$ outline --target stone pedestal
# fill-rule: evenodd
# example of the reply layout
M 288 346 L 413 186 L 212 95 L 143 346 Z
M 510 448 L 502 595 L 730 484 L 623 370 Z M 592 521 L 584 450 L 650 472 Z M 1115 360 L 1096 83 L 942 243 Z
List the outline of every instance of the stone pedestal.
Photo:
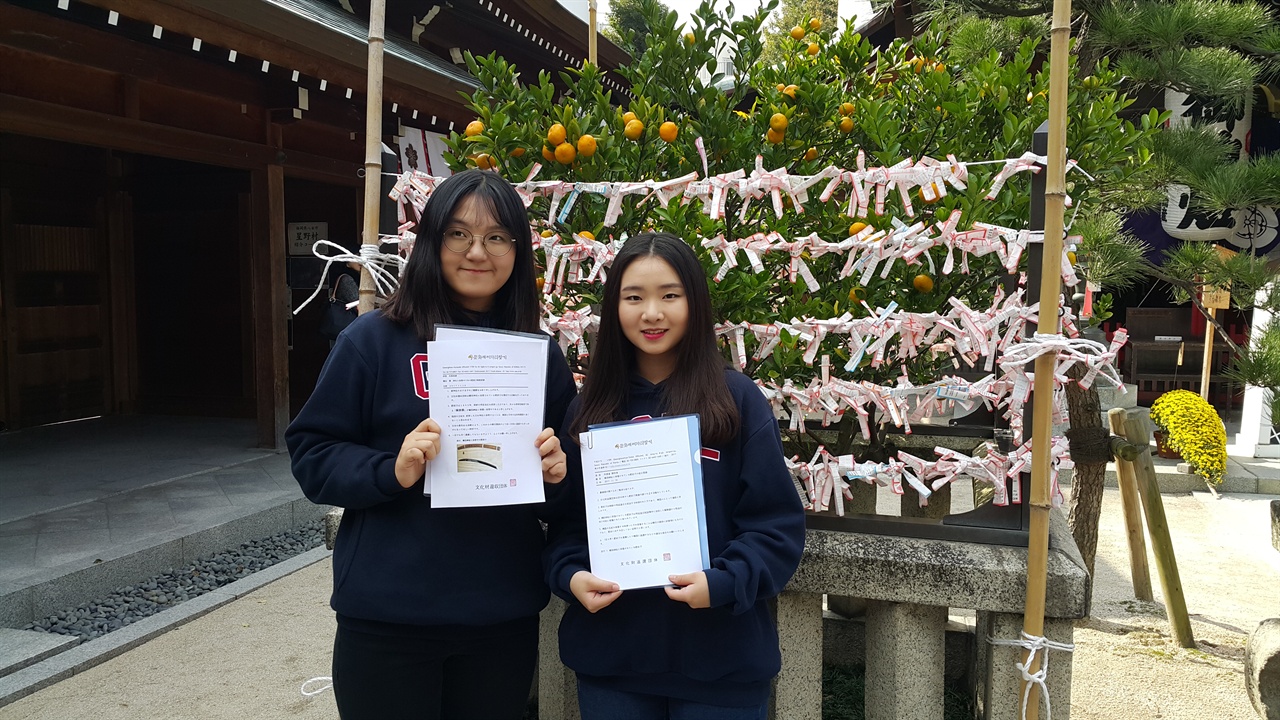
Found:
M 1255 710 L 1263 720 L 1280 720 L 1280 618 L 1272 618 L 1263 621 L 1250 636 L 1247 644 L 1245 658 L 1245 673 L 1246 689 Z
M 781 650 L 784 660 L 782 669 L 776 681 L 773 699 L 773 717 L 782 720 L 821 720 L 822 692 L 823 630 L 822 595 L 817 593 L 797 592 L 785 592 L 777 598 L 777 623 Z
M 982 720 L 1020 720 L 1022 716 L 1022 676 L 1014 664 L 1023 660 L 1024 649 L 1016 646 L 992 646 L 989 639 L 1017 639 L 1021 637 L 1024 615 L 1008 613 L 979 612 L 977 620 L 977 656 Z M 1040 717 L 1049 720 L 1069 720 L 1071 705 L 1071 678 L 1072 656 L 1064 651 L 1049 650 L 1046 683 L 1050 691 L 1051 713 L 1047 713 L 1042 699 Z M 1070 619 L 1045 618 L 1044 637 L 1054 642 L 1072 643 L 1074 624 Z M 1031 701 L 1042 696 L 1038 689 L 1032 689 Z
M 558 628 L 566 607 L 566 602 L 553 595 L 548 605 L 540 614 L 540 637 L 537 679 L 539 718 L 543 720 L 580 720 L 577 698 L 576 674 L 560 662 L 558 647 Z
M 868 602 L 866 625 L 866 655 L 865 716 L 867 720 L 931 720 L 943 717 L 945 648 L 944 643 L 947 607 L 876 601 Z

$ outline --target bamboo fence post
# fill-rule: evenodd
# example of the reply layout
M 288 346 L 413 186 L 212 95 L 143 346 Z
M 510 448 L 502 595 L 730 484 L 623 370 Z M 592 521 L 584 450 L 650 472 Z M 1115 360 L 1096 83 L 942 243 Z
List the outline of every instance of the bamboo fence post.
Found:
M 1142 519 L 1142 504 L 1138 490 L 1134 468 L 1131 461 L 1117 457 L 1115 461 L 1126 530 L 1132 581 L 1135 598 L 1151 602 L 1153 598 Z M 1119 408 L 1114 408 L 1107 413 L 1111 430 L 1118 435 L 1124 435 L 1126 410 Z
M 1189 619 L 1168 525 L 1150 451 L 1140 455 L 1133 465 L 1138 487 L 1145 488 L 1145 494 L 1141 496 L 1167 613 L 1175 639 L 1181 647 L 1192 648 L 1196 646 Z M 1125 424 L 1125 437 L 1139 446 L 1147 447 L 1150 443 L 1150 433 L 1145 419 L 1138 412 L 1126 411 Z
M 596 0 L 589 0 L 589 27 L 588 50 L 588 60 L 593 66 L 597 66 L 597 4 Z
M 1071 0 L 1054 0 L 1050 53 L 1049 123 L 1045 180 L 1043 252 L 1040 273 L 1040 308 L 1038 333 L 1059 333 L 1057 309 L 1060 302 L 1064 225 L 1067 99 L 1067 83 Z M 1032 453 L 1030 515 L 1024 634 L 1034 637 L 1043 637 L 1047 569 L 1049 516 L 1052 506 L 1050 491 L 1053 387 L 1057 353 L 1045 353 L 1035 360 L 1034 403 L 1032 423 Z M 1038 720 L 1040 704 L 1039 697 L 1029 700 L 1027 680 L 1023 680 L 1024 718 Z M 1042 664 L 1042 654 L 1028 649 L 1022 655 L 1029 675 L 1036 675 Z
M 1200 395 L 1204 400 L 1209 400 L 1209 387 L 1212 364 L 1214 336 L 1213 322 L 1216 312 L 1216 308 L 1209 308 L 1207 318 L 1202 362 Z
M 366 112 L 365 163 L 362 246 L 372 246 L 376 250 L 379 245 L 379 231 L 381 182 L 383 73 L 385 14 L 385 0 L 370 0 L 370 11 L 368 45 L 368 68 Z M 360 277 L 358 313 L 363 314 L 374 309 L 376 288 L 370 269 L 362 263 Z

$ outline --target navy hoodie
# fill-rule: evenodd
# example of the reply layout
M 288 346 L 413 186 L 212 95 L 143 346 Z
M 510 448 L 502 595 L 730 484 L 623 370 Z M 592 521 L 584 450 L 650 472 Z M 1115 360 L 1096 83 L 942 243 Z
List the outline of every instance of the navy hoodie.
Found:
M 549 599 L 540 561 L 545 542 L 540 518 L 545 519 L 562 485 L 546 485 L 547 503 L 475 508 L 433 508 L 420 480 L 406 490 L 395 479 L 394 464 L 405 435 L 431 414 L 426 379 L 426 347 L 410 325 L 394 324 L 377 311 L 359 317 L 339 337 L 324 366 L 313 393 L 285 434 L 295 478 L 310 501 L 346 508 L 334 547 L 332 606 L 345 626 L 377 631 L 366 622 L 424 626 L 496 624 L 537 615 Z M 558 428 L 577 389 L 559 347 L 552 340 L 548 345 L 545 427 Z M 477 315 L 475 325 L 487 325 L 487 316 Z
M 771 408 L 755 384 L 743 374 L 726 369 L 726 381 L 740 413 L 741 429 L 737 438 L 723 447 L 703 448 L 702 470 L 711 568 L 707 570 L 711 607 L 699 610 L 668 598 L 662 588 L 625 590 L 615 602 L 593 615 L 584 609 L 568 589 L 573 574 L 589 567 L 579 447 L 569 432 L 580 404 L 573 401 L 560 437 L 568 458 L 568 478 L 576 511 L 571 522 L 552 525 L 546 565 L 551 589 L 569 603 L 559 630 L 561 659 L 572 670 L 619 690 L 661 695 L 721 706 L 757 705 L 767 700 L 771 680 L 781 668 L 775 621 L 766 600 L 780 593 L 799 565 L 805 537 L 804 510 L 785 464 L 778 425 Z M 633 376 L 623 417 L 662 416 L 662 387 Z

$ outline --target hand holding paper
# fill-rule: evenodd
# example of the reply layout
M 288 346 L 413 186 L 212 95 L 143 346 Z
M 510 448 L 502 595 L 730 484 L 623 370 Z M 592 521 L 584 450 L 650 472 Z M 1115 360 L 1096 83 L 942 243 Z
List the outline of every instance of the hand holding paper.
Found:
M 403 488 L 409 488 L 423 477 L 427 462 L 431 461 L 439 452 L 441 427 L 432 418 L 426 418 L 412 431 L 406 435 L 395 462 L 395 473 L 397 481 Z
M 583 570 L 574 574 L 570 581 L 570 590 L 582 605 L 586 609 L 593 614 L 613 603 L 623 593 L 617 583 L 600 579 L 588 571 Z
M 690 608 L 698 609 L 710 607 L 709 585 L 706 573 L 701 571 L 696 573 L 691 573 L 669 576 L 670 581 L 677 587 L 667 587 L 663 589 L 671 600 L 687 603 Z
M 559 439 L 552 428 L 544 428 L 537 438 L 536 442 L 542 462 L 543 479 L 545 483 L 558 484 L 566 477 L 566 456 L 560 445 Z

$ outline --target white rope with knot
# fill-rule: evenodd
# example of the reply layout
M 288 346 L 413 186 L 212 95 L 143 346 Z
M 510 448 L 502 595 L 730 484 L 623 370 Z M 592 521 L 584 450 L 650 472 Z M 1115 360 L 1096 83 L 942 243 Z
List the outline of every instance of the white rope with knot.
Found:
M 319 240 L 312 247 L 314 256 L 327 260 L 321 277 L 314 292 L 292 312 L 296 315 L 319 295 L 320 291 L 327 286 L 327 275 L 333 263 L 358 263 L 369 271 L 378 292 L 384 296 L 390 295 L 398 284 L 399 276 L 403 271 L 407 261 L 396 253 L 384 253 L 380 251 L 379 246 L 362 244 L 358 255 L 352 253 L 342 246 L 326 240 Z M 339 251 L 333 255 L 325 255 L 321 253 L 321 246 L 329 246 Z M 385 266 L 390 263 L 395 265 L 398 271 L 394 273 Z
M 1015 665 L 1026 684 L 1022 701 L 1022 710 L 1021 717 L 1025 720 L 1032 687 L 1038 687 L 1044 699 L 1047 717 L 1052 717 L 1049 691 L 1046 683 L 1049 661 L 1048 650 L 1074 652 L 1074 644 L 1053 642 L 1042 636 L 1032 636 L 1023 631 L 1020 639 L 1012 640 L 1006 639 L 988 638 L 989 645 L 998 646 L 1017 646 L 1029 651 L 1025 662 L 1016 662 Z M 1034 663 L 1037 652 L 1041 652 L 1042 656 L 1039 669 L 1034 673 L 1029 673 L 1028 668 Z
M 320 694 L 332 688 L 333 685 L 331 676 L 319 676 L 306 680 L 301 686 L 300 691 L 303 696 L 308 697 L 312 697 Z M 314 690 L 308 690 L 309 685 L 317 682 L 324 682 L 325 684 Z

